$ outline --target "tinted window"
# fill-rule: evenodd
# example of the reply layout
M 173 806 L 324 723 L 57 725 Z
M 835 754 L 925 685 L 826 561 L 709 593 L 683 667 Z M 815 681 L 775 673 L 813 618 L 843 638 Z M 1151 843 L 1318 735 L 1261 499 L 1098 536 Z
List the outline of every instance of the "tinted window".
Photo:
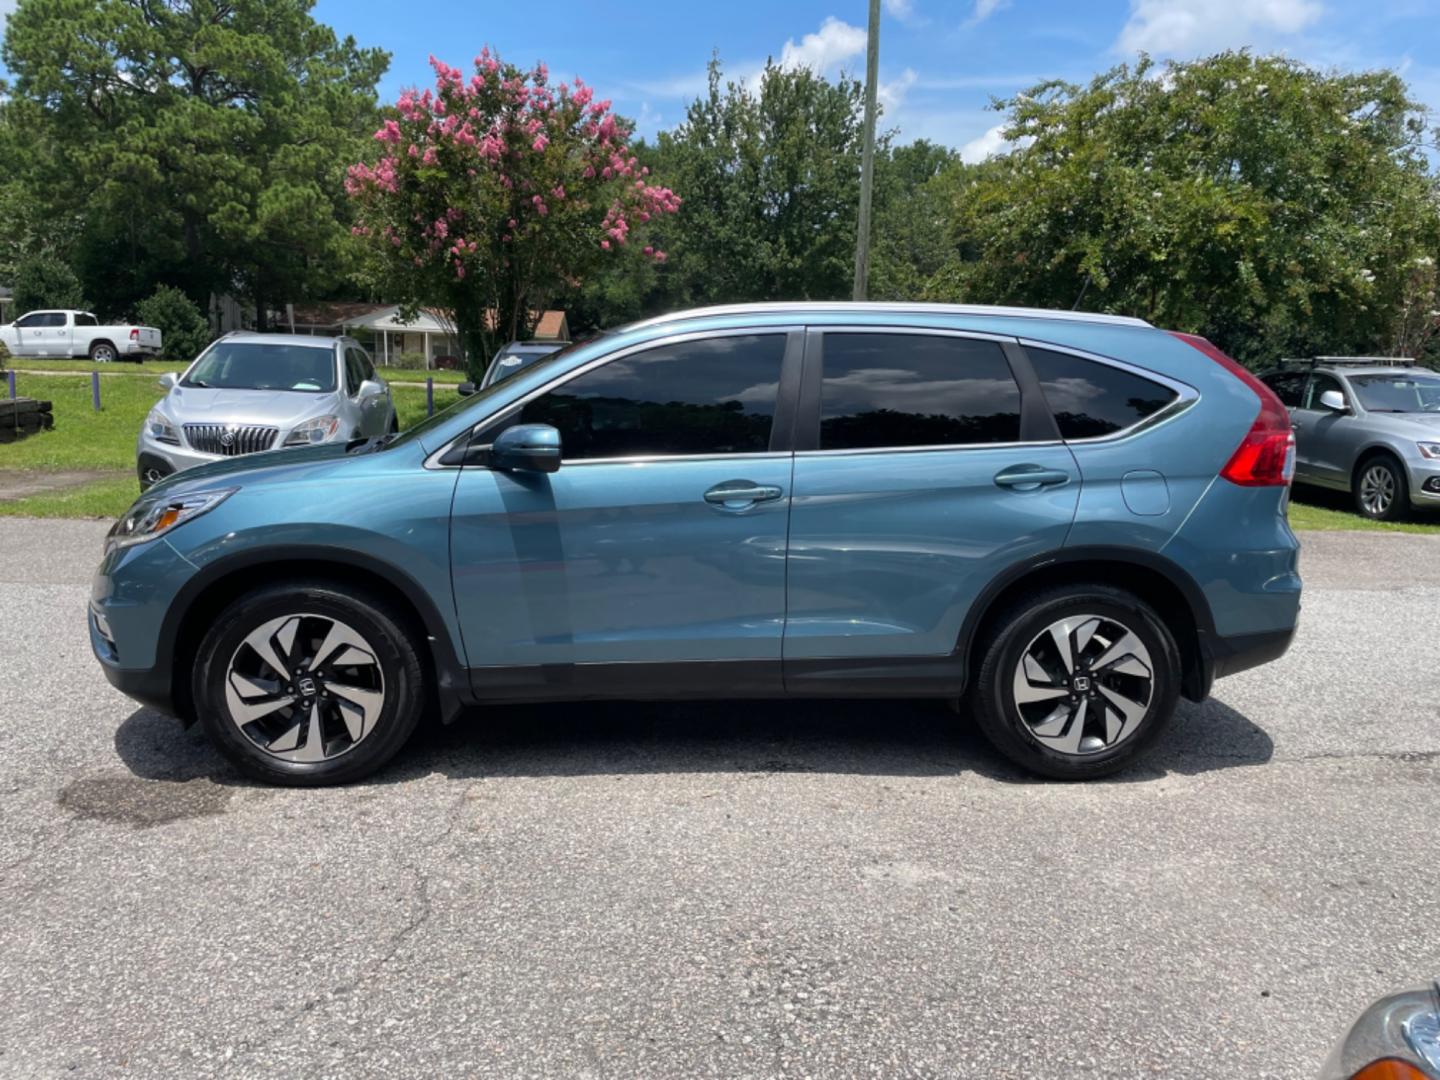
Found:
M 347 394 L 354 396 L 358 391 L 363 379 L 361 367 L 353 349 L 347 348 L 344 352 L 344 362 Z
M 1288 408 L 1297 408 L 1301 406 L 1306 379 L 1305 372 L 1283 372 L 1263 377 L 1262 381 L 1272 389 L 1283 404 Z
M 783 334 L 713 338 L 664 346 L 612 361 L 567 382 L 524 407 L 518 422 L 551 424 L 561 431 L 565 460 L 633 456 L 757 452 L 768 450 L 785 342 Z
M 1127 428 L 1156 412 L 1174 400 L 1177 394 L 1162 385 L 1120 369 L 1067 354 L 1044 349 L 1026 348 L 1063 438 L 1072 439 L 1099 437 Z
M 332 346 L 316 347 L 302 345 L 256 342 L 233 342 L 222 340 L 213 345 L 188 372 L 181 385 L 235 389 L 291 390 L 306 392 L 330 392 L 336 389 L 335 353 Z
M 22 328 L 36 327 L 44 325 L 42 321 L 44 317 L 42 314 L 31 313 L 22 317 L 15 322 L 16 326 Z
M 353 350 L 360 367 L 362 379 L 367 380 L 375 379 L 375 369 L 372 360 L 366 351 L 356 346 Z
M 66 326 L 66 317 L 64 313 L 58 312 L 44 312 L 30 314 L 17 321 L 17 326 L 31 328 L 39 328 L 62 327 Z
M 1341 393 L 1342 399 L 1345 395 L 1340 383 L 1334 376 L 1318 373 L 1313 375 L 1312 374 L 1307 399 L 1307 408 L 1318 411 L 1323 409 L 1320 400 L 1322 394 L 1332 390 Z
M 820 449 L 851 449 L 1018 442 L 1020 430 L 1020 392 L 998 343 L 938 335 L 830 333 L 824 338 Z
M 77 313 L 74 317 L 74 323 L 78 326 L 98 326 L 97 318 L 92 314 L 86 313 Z

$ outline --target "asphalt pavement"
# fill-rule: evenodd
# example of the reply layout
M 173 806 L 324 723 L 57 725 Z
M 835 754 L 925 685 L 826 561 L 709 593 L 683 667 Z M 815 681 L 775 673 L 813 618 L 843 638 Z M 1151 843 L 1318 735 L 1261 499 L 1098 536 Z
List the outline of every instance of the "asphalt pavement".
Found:
M 1440 861 L 1436 860 L 1440 749 L 1440 539 L 1380 534 L 1305 535 L 1305 607 L 1298 641 L 1282 662 L 1220 682 L 1210 703 L 1186 706 L 1148 764 L 1117 779 L 1077 786 L 1030 780 L 1002 761 L 965 723 L 933 703 L 723 703 L 505 708 L 425 736 L 375 781 L 312 792 L 255 787 L 228 769 L 200 735 L 133 704 L 106 685 L 87 648 L 83 607 L 104 526 L 0 518 L 0 1077 L 467 1077 L 1311 1077 L 1342 1028 L 1374 997 L 1440 975 Z

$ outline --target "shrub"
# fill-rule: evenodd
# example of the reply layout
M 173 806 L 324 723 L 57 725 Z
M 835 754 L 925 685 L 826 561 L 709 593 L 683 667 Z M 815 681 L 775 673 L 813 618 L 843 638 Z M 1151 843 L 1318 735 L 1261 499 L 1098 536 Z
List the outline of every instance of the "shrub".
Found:
M 17 317 L 33 310 L 47 308 L 82 309 L 86 307 L 80 283 L 68 264 L 51 255 L 37 255 L 21 261 L 15 269 L 13 295 Z
M 211 341 L 210 327 L 199 307 L 182 290 L 166 285 L 159 285 L 151 296 L 137 304 L 137 318 L 141 323 L 160 329 L 162 336 L 162 355 L 167 358 L 187 362 L 194 359 Z
M 394 356 L 392 360 L 392 366 L 405 370 L 425 370 L 427 366 L 426 356 L 421 352 L 405 351 Z
M 7 363 L 10 358 L 10 353 L 4 342 L 0 342 L 0 373 L 6 369 Z

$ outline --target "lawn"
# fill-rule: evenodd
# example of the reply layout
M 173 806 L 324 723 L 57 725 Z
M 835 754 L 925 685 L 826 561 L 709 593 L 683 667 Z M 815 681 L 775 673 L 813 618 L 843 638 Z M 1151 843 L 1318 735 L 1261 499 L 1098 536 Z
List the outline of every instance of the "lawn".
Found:
M 56 429 L 31 436 L 17 443 L 0 445 L 0 471 L 51 470 L 115 470 L 113 475 L 73 489 L 0 502 L 0 516 L 113 517 L 123 512 L 139 492 L 134 470 L 136 437 L 147 413 L 162 394 L 153 378 L 101 379 L 102 411 L 93 411 L 89 376 L 30 376 L 18 370 L 17 393 L 53 401 Z M 1440 515 L 1395 524 L 1371 522 L 1354 513 L 1346 495 L 1301 486 L 1293 491 L 1289 517 L 1296 530 L 1382 530 L 1440 535 Z M 400 385 L 392 390 L 402 430 L 426 418 L 425 388 Z M 460 372 L 439 372 L 434 392 L 437 411 L 455 401 L 455 390 L 439 382 L 439 375 L 447 376 L 447 383 L 459 382 Z M 423 377 L 425 373 L 387 369 L 384 374 L 395 382 L 403 375 Z
M 161 360 L 149 360 L 138 363 L 110 363 L 102 364 L 83 359 L 36 358 L 12 358 L 6 364 L 23 375 L 25 371 L 40 372 L 61 372 L 83 374 L 98 371 L 104 375 L 132 377 L 184 371 L 189 362 Z M 381 377 L 390 382 L 410 382 L 423 383 L 428 376 L 438 385 L 454 385 L 469 380 L 470 376 L 465 371 L 449 370 L 416 370 L 379 366 L 377 370 Z

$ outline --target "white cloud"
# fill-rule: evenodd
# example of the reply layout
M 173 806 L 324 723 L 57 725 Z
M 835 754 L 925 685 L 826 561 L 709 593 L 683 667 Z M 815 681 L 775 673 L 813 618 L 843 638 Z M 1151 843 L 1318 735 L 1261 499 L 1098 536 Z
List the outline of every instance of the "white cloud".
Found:
M 1115 45 L 1115 50 L 1122 53 L 1146 52 L 1163 56 L 1194 55 L 1230 47 L 1255 46 L 1276 35 L 1295 34 L 1320 19 L 1323 9 L 1318 0 L 1131 0 L 1131 14 Z
M 912 0 L 885 0 L 884 7 L 889 14 L 901 20 L 908 20 L 914 16 L 914 5 Z
M 826 18 L 817 32 L 804 35 L 798 45 L 791 39 L 787 40 L 781 52 L 780 66 L 787 69 L 806 68 L 822 75 L 839 68 L 846 61 L 862 53 L 866 46 L 867 34 L 864 29 L 850 25 L 832 16 Z
M 0 0 L 0 25 L 4 24 L 8 17 L 15 9 L 17 4 L 17 0 Z
M 968 25 L 974 25 L 987 19 L 997 11 L 1009 5 L 1010 0 L 975 0 L 973 15 L 968 21 Z
M 962 160 L 969 165 L 981 162 L 994 155 L 1007 152 L 1011 145 L 1003 137 L 1004 124 L 996 124 L 981 135 L 965 143 L 960 150 Z
M 877 99 L 887 113 L 893 114 L 903 102 L 908 91 L 918 80 L 918 75 L 913 69 L 908 67 L 896 78 L 888 82 L 881 82 L 877 89 Z

